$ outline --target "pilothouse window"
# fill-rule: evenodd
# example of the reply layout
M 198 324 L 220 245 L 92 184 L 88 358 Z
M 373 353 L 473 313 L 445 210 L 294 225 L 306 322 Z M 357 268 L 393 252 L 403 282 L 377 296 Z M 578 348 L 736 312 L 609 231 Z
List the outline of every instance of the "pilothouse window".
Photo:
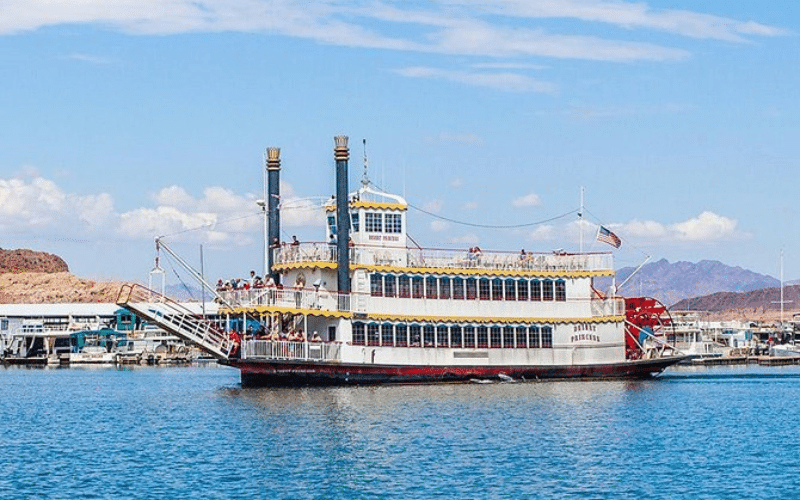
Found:
M 365 212 L 365 230 L 368 232 L 383 232 L 383 220 L 382 216 L 383 214 L 371 212 Z
M 385 233 L 401 233 L 402 229 L 402 220 L 400 214 L 385 214 Z

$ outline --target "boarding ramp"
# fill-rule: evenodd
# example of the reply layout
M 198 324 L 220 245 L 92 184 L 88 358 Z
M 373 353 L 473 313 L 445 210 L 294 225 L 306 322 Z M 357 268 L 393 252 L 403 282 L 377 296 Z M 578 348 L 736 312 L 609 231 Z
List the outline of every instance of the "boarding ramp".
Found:
M 235 342 L 222 330 L 215 323 L 167 297 L 138 284 L 124 284 L 120 291 L 116 303 L 120 306 L 129 310 L 141 318 L 157 325 L 166 331 L 194 345 L 220 360 L 228 359 L 236 347 Z

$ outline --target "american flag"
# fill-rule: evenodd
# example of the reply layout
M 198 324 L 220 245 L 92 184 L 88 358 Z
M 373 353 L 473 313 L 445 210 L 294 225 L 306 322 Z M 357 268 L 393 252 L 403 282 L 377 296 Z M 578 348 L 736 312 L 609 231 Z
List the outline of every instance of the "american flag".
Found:
M 615 247 L 615 248 L 619 248 L 621 244 L 620 238 L 614 233 L 608 229 L 602 226 L 599 226 L 597 237 L 596 240 L 607 243 Z

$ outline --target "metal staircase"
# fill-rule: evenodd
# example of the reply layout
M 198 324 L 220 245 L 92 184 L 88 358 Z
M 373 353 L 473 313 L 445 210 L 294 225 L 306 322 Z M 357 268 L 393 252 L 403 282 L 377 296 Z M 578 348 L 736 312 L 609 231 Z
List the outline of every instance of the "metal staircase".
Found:
M 223 360 L 228 359 L 231 351 L 235 349 L 235 344 L 224 331 L 215 326 L 213 322 L 199 314 L 193 312 L 169 298 L 138 284 L 124 284 L 120 291 L 116 303 L 134 313 L 141 318 L 154 323 L 168 332 L 198 347 L 218 359 Z

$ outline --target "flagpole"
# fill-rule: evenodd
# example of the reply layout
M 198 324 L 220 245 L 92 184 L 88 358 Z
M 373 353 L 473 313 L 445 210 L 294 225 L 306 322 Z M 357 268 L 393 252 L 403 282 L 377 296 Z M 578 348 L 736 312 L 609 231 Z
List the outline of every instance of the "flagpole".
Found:
M 585 187 L 581 186 L 580 191 L 580 208 L 578 213 L 579 221 L 579 253 L 583 253 L 583 225 L 582 221 L 584 208 L 584 188 Z

